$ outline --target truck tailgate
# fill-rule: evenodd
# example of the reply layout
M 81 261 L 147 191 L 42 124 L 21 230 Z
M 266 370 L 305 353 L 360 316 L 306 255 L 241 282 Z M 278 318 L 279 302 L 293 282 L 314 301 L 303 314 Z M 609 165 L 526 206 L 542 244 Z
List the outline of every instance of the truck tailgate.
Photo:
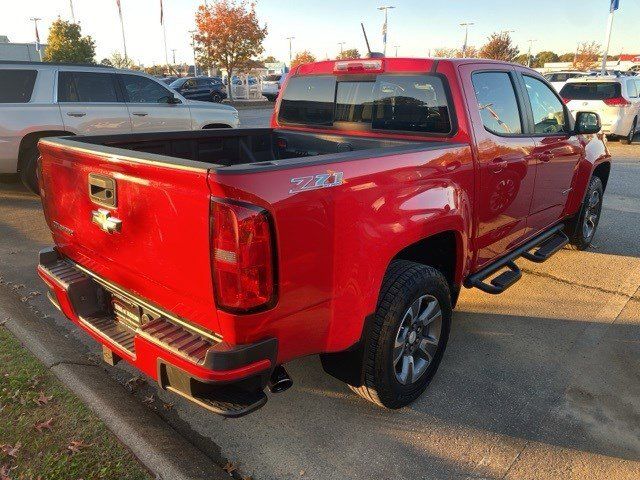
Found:
M 174 314 L 215 332 L 219 332 L 215 309 L 210 266 L 210 193 L 207 184 L 207 169 L 191 165 L 167 165 L 148 160 L 132 159 L 122 150 L 122 155 L 103 152 L 97 145 L 85 150 L 78 142 L 59 139 L 40 142 L 41 160 L 40 171 L 43 207 L 58 250 L 63 255 L 102 278 L 143 298 Z

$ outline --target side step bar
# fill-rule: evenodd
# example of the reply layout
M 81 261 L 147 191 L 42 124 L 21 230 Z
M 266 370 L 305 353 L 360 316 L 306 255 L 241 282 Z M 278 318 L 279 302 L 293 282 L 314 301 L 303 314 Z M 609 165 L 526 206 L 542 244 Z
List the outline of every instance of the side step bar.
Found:
M 563 232 L 564 224 L 559 224 L 537 236 L 500 259 L 466 278 L 463 285 L 468 288 L 474 287 L 491 294 L 500 294 L 521 279 L 522 273 L 520 269 L 514 262 L 519 257 L 538 263 L 543 263 L 570 241 Z M 503 268 L 508 269 L 494 277 L 487 284 L 486 280 Z M 532 253 L 532 249 L 537 249 Z

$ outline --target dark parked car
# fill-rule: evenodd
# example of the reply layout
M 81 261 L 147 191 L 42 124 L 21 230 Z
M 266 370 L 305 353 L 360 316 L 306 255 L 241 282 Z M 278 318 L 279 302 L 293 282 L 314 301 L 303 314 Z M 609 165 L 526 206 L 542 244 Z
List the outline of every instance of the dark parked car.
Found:
M 220 82 L 218 78 L 212 77 L 184 77 L 176 80 L 169 86 L 188 99 L 204 101 L 210 101 L 218 103 L 227 98 L 226 87 Z
M 169 85 L 178 79 L 180 77 L 174 76 L 170 76 L 166 77 L 158 77 L 159 80 L 167 85 Z

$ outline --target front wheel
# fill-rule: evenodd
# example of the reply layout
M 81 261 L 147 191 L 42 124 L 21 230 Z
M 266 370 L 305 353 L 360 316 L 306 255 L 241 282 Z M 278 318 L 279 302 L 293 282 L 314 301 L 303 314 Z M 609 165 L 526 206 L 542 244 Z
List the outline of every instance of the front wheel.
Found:
M 211 101 L 215 103 L 221 103 L 223 99 L 221 95 L 218 93 L 213 93 L 211 96 Z
M 364 348 L 361 385 L 352 389 L 364 398 L 384 407 L 395 409 L 405 406 L 417 399 L 425 390 L 435 374 L 444 353 L 450 330 L 452 308 L 448 284 L 440 272 L 431 267 L 404 260 L 397 260 L 391 264 L 385 276 L 371 331 Z
M 603 191 L 603 185 L 601 180 L 598 176 L 593 176 L 590 181 L 588 188 L 579 213 L 573 222 L 568 226 L 567 231 L 570 240 L 570 244 L 577 250 L 584 250 L 592 243 L 599 221 L 602 207 Z

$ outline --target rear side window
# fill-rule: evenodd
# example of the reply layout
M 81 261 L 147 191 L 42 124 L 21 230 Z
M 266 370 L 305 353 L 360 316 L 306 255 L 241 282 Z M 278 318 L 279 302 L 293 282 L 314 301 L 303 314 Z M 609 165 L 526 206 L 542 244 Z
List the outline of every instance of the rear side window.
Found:
M 32 94 L 37 74 L 37 70 L 22 70 L 0 69 L 0 103 L 26 103 L 30 101 Z
M 452 132 L 450 107 L 442 80 L 438 77 L 430 75 L 388 75 L 376 76 L 370 80 L 338 81 L 332 76 L 304 76 L 291 78 L 282 98 L 279 120 L 286 123 L 325 125 L 333 125 L 337 123 L 354 123 L 366 128 L 377 130 L 447 134 Z
M 637 98 L 638 96 L 638 89 L 637 87 L 640 82 L 637 81 L 632 79 L 627 81 L 627 92 L 629 97 L 632 98 Z
M 58 80 L 58 102 L 65 102 L 98 103 L 116 103 L 119 101 L 116 89 L 114 74 L 102 73 L 80 72 L 60 72 Z
M 480 114 L 484 127 L 490 132 L 502 135 L 522 134 L 522 124 L 514 87 L 508 72 L 481 72 L 471 75 Z
M 572 82 L 564 85 L 559 94 L 564 98 L 572 100 L 601 100 L 619 97 L 621 96 L 621 85 L 616 82 Z

